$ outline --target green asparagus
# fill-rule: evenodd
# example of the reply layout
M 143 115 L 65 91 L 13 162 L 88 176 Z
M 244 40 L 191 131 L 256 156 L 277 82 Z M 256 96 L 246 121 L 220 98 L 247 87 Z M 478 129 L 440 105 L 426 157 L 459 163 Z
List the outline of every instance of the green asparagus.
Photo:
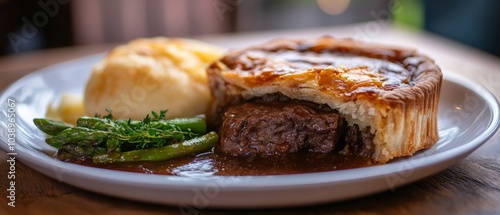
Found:
M 70 143 L 77 143 L 81 145 L 98 145 L 106 140 L 111 134 L 110 132 L 101 131 L 97 130 L 92 130 L 87 128 L 79 127 L 71 127 L 66 129 L 54 136 L 46 138 L 46 141 L 48 144 L 53 146 L 56 148 L 61 148 L 63 144 Z
M 119 162 L 142 161 L 160 161 L 188 155 L 193 154 L 209 151 L 213 146 L 219 139 L 218 135 L 214 132 L 207 133 L 208 134 L 178 143 L 158 148 L 136 150 L 124 152 L 120 154 L 103 154 L 97 155 L 93 157 L 93 163 L 112 163 Z
M 71 125 L 67 124 L 66 123 L 48 119 L 34 119 L 34 124 L 42 131 L 47 134 L 52 135 L 56 135 L 66 129 L 71 127 Z
M 94 157 L 94 161 L 105 162 L 106 159 L 118 162 L 122 160 L 126 161 L 130 160 L 130 156 L 136 157 L 140 157 L 140 160 L 153 160 L 166 159 L 209 150 L 218 139 L 218 135 L 212 132 L 206 135 L 206 123 L 204 117 L 184 118 L 165 120 L 166 111 L 162 111 L 158 114 L 152 111 L 152 118 L 148 115 L 142 120 L 115 120 L 110 111 L 108 115 L 102 117 L 98 115 L 94 117 L 82 117 L 77 120 L 76 127 L 60 122 L 48 119 L 40 118 L 33 119 L 35 124 L 40 130 L 51 136 L 46 137 L 46 143 L 59 149 L 57 157 L 66 160 L 71 157 L 75 158 L 83 156 L 90 158 Z

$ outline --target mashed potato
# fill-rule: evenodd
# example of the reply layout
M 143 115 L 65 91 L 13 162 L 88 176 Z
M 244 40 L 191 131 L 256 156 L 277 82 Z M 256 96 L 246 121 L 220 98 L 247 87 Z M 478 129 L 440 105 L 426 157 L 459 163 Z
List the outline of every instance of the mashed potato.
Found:
M 115 118 L 124 118 L 141 119 L 152 111 L 158 111 L 168 109 L 167 118 L 188 117 L 205 113 L 212 99 L 206 76 L 206 67 L 213 61 L 221 57 L 223 53 L 223 49 L 199 41 L 187 39 L 158 38 L 138 39 L 127 44 L 116 47 L 101 61 L 94 66 L 91 76 L 86 86 L 84 97 L 84 106 L 87 115 L 92 116 L 96 113 L 106 114 L 106 108 L 111 109 Z
M 61 96 L 58 104 L 53 103 L 49 104 L 48 109 L 47 107 L 46 117 L 51 119 L 65 122 L 69 124 L 75 125 L 78 118 L 79 118 L 85 115 L 83 104 L 83 96 L 80 94 L 67 92 L 63 92 Z

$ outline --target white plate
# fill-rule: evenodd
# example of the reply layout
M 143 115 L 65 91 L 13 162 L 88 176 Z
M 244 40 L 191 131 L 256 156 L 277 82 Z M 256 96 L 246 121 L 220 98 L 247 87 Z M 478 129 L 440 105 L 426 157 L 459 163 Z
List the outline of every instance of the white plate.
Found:
M 494 134 L 499 125 L 499 106 L 493 95 L 482 87 L 451 73 L 445 73 L 439 110 L 439 125 L 440 141 L 432 148 L 421 152 L 410 158 L 405 158 L 382 165 L 355 169 L 316 173 L 273 176 L 205 177 L 194 178 L 124 172 L 88 167 L 62 162 L 47 155 L 54 152 L 53 148 L 45 144 L 43 133 L 37 130 L 31 120 L 36 117 L 43 117 L 48 103 L 58 97 L 62 91 L 82 92 L 92 65 L 103 55 L 95 55 L 46 68 L 22 78 L 7 89 L 0 98 L 0 134 L 2 142 L 1 147 L 8 152 L 7 141 L 8 112 L 8 99 L 14 100 L 16 107 L 16 158 L 35 170 L 60 181 L 85 189 L 104 194 L 135 200 L 187 207 L 194 210 L 209 207 L 224 207 L 229 208 L 295 206 L 344 200 L 395 188 L 416 181 L 446 168 L 468 155 Z

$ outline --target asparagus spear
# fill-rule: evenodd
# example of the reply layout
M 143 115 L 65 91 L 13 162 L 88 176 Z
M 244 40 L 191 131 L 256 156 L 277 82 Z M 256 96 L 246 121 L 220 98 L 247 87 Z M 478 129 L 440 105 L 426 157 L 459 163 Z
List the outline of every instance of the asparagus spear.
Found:
M 106 149 L 105 148 L 92 146 L 76 144 L 64 144 L 57 152 L 54 156 L 56 158 L 63 161 L 67 160 L 71 160 L 77 158 L 84 157 L 91 158 L 95 154 L 102 154 L 106 153 Z
M 139 150 L 130 151 L 119 154 L 105 154 L 97 155 L 93 157 L 93 163 L 110 163 L 119 162 L 142 161 L 159 161 L 187 155 L 199 153 L 210 150 L 213 146 L 219 139 L 218 135 L 214 132 L 210 132 L 205 135 L 188 140 L 183 142 L 165 146 L 160 148 L 145 149 Z
M 104 131 L 112 131 L 115 126 L 113 122 L 112 121 L 108 119 L 104 119 L 93 117 L 87 117 L 85 116 L 78 119 L 77 118 L 76 126 L 79 127 L 83 127 L 91 129 L 99 130 Z
M 66 129 L 54 136 L 46 138 L 46 143 L 53 146 L 58 149 L 62 147 L 62 145 L 70 143 L 77 143 L 81 145 L 98 145 L 106 140 L 111 134 L 110 132 L 99 131 L 81 127 L 71 127 Z
M 42 131 L 47 134 L 52 135 L 56 135 L 66 129 L 72 127 L 71 125 L 67 124 L 66 123 L 48 119 L 36 118 L 33 120 L 35 125 Z
M 179 128 L 183 131 L 191 131 L 195 133 L 201 134 L 205 134 L 206 132 L 206 123 L 204 118 L 198 117 L 196 117 L 192 118 L 183 118 L 171 119 L 164 122 Z

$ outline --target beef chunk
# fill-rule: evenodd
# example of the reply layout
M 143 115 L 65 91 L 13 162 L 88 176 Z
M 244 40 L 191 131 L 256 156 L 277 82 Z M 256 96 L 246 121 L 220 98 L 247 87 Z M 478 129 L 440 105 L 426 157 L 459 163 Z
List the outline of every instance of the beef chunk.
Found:
M 270 101 L 257 101 L 255 102 L 245 103 L 229 107 L 223 117 L 223 123 L 219 130 L 221 138 L 221 143 L 219 149 L 234 156 L 258 154 L 259 155 L 273 155 L 290 153 L 302 150 L 325 153 L 333 151 L 343 134 L 346 127 L 346 122 L 335 110 L 325 110 L 322 108 L 316 108 L 307 103 Z
M 361 130 L 357 124 L 352 125 L 354 126 L 348 126 L 342 141 L 345 145 L 340 153 L 346 155 L 350 155 L 362 157 L 369 157 L 373 154 L 374 148 L 373 142 L 374 134 L 370 133 L 370 127 L 366 127 L 365 129 Z

